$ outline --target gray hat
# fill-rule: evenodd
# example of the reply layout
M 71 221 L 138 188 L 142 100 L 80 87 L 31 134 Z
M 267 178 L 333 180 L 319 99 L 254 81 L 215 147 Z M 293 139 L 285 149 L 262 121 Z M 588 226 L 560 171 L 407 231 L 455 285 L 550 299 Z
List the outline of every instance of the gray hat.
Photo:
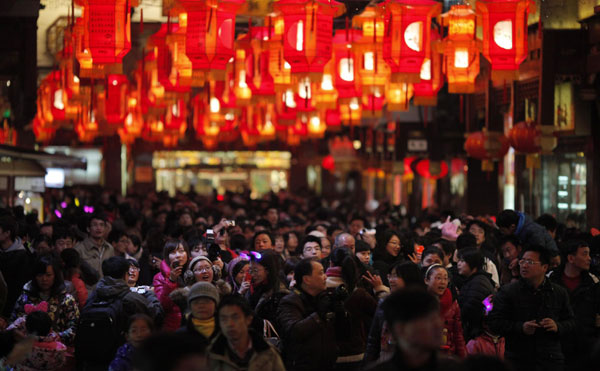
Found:
M 206 297 L 211 299 L 215 301 L 215 305 L 219 303 L 219 295 L 216 287 L 212 283 L 204 282 L 197 282 L 191 286 L 188 296 L 188 307 L 191 302 L 195 299 L 202 297 Z

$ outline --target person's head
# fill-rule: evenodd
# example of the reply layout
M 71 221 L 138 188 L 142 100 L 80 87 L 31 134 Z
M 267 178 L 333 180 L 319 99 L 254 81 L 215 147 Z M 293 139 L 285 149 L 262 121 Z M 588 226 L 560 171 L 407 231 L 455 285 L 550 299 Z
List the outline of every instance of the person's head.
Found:
M 126 336 L 127 340 L 134 348 L 138 348 L 142 342 L 150 336 L 154 330 L 154 322 L 151 317 L 145 314 L 140 313 L 132 315 L 129 319 Z
M 275 291 L 278 291 L 279 287 L 279 275 L 281 258 L 274 251 L 263 251 L 262 253 L 256 254 L 250 254 L 250 267 L 249 271 L 252 277 L 252 284 L 256 286 L 261 285 L 267 285 Z
M 43 223 L 40 227 L 40 234 L 42 234 L 46 236 L 50 239 L 52 239 L 53 233 L 53 227 L 52 223 L 46 222 L 47 223 Z
M 591 263 L 590 249 L 589 244 L 582 240 L 571 239 L 564 242 L 561 248 L 565 263 L 570 268 L 576 271 L 580 272 L 585 271 L 589 271 Z
M 438 264 L 443 265 L 444 256 L 443 252 L 438 248 L 433 246 L 429 246 L 423 251 L 422 256 L 421 266 L 424 268 L 429 267 L 434 264 Z
M 377 249 L 384 249 L 386 253 L 395 258 L 398 257 L 401 251 L 402 247 L 400 235 L 397 231 L 390 229 L 385 230 L 381 238 L 378 239 L 377 244 Z
M 247 300 L 245 300 L 241 295 L 226 295 L 220 302 L 217 312 L 217 316 L 220 328 L 223 334 L 228 340 L 230 342 L 234 342 L 247 335 L 253 319 L 253 312 Z
M 361 230 L 365 228 L 365 219 L 359 215 L 355 215 L 350 219 L 349 226 L 349 233 L 353 236 L 354 236 L 358 235 Z
M 184 241 L 176 240 L 170 240 L 165 243 L 163 250 L 163 258 L 165 262 L 169 267 L 173 268 L 174 265 L 184 266 L 184 269 L 188 262 L 190 254 L 187 245 Z
M 300 258 L 296 256 L 292 256 L 286 260 L 283 266 L 283 272 L 286 278 L 286 285 L 289 289 L 291 283 L 294 279 L 294 270 L 296 266 L 301 259 Z
M 52 244 L 55 252 L 60 254 L 64 249 L 73 248 L 74 244 L 74 240 L 72 236 L 69 232 L 67 228 L 57 228 L 53 231 Z
M 548 270 L 552 270 L 558 267 L 562 264 L 562 259 L 560 253 L 557 251 L 553 250 L 549 252 L 550 254 L 550 262 Z
M 382 306 L 384 317 L 390 328 L 393 337 L 400 352 L 409 353 L 416 351 L 425 352 L 430 352 L 437 351 L 442 344 L 443 323 L 439 311 L 439 300 L 431 294 L 422 289 L 416 288 L 407 288 L 393 292 L 383 301 Z
M 371 253 L 371 248 L 369 244 L 361 240 L 357 240 L 355 244 L 355 254 L 358 259 L 365 265 L 369 265 L 370 261 Z
M 315 296 L 326 290 L 326 276 L 322 264 L 311 259 L 302 259 L 296 266 L 294 270 L 294 276 L 296 283 L 296 287 L 299 287 L 310 295 Z
M 416 286 L 421 288 L 425 287 L 423 280 L 423 276 L 420 269 L 416 263 L 408 262 L 397 263 L 391 267 L 389 274 L 387 276 L 391 291 L 396 291 L 408 287 Z
M 520 217 L 516 211 L 507 209 L 501 212 L 497 217 L 496 224 L 502 234 L 507 235 L 514 234 L 518 225 Z
M 121 230 L 113 229 L 109 235 L 108 242 L 112 244 L 116 254 L 120 255 L 124 255 L 128 251 L 132 251 L 132 244 L 131 240 L 129 236 L 126 232 Z
M 189 210 L 183 210 L 179 215 L 178 222 L 179 226 L 184 227 L 189 227 L 193 225 L 193 218 Z
M 294 254 L 299 244 L 299 238 L 297 232 L 293 231 L 291 231 L 285 234 L 284 235 L 284 240 L 285 246 L 288 251 Z
M 198 256 L 191 260 L 189 266 L 189 270 L 193 273 L 195 282 L 212 282 L 216 280 L 215 277 L 217 276 L 215 273 L 214 266 L 210 259 L 206 256 Z
M 130 265 L 128 270 L 126 282 L 127 282 L 128 286 L 133 287 L 135 287 L 139 278 L 140 267 L 138 262 L 134 259 L 127 259 Z
M 120 256 L 114 256 L 107 259 L 102 262 L 102 272 L 105 277 L 111 277 L 115 279 L 120 279 L 127 280 L 127 275 L 129 271 L 130 265 L 129 261 L 125 258 Z
M 335 239 L 334 245 L 333 248 L 346 248 L 350 250 L 353 255 L 355 252 L 355 239 L 351 234 L 347 233 L 340 233 Z
M 330 262 L 332 267 L 341 267 L 341 272 L 342 278 L 348 289 L 351 293 L 353 291 L 357 283 L 359 274 L 355 261 L 351 254 L 349 250 L 345 248 L 335 248 L 332 252 L 330 256 Z
M 450 241 L 445 239 L 441 239 L 438 243 L 441 247 L 441 249 L 444 254 L 444 259 L 443 264 L 444 266 L 448 266 L 451 262 L 453 257 L 456 250 L 456 245 L 454 241 Z
M 543 214 L 538 219 L 537 217 L 536 222 L 544 227 L 552 237 L 554 239 L 556 236 L 556 232 L 558 227 L 558 223 L 557 221 L 552 215 L 548 214 Z
M 244 279 L 249 271 L 250 267 L 248 258 L 241 256 L 234 259 L 228 264 L 227 270 L 229 273 L 231 282 L 238 286 L 240 286 L 244 280 Z
M 47 336 L 50 333 L 52 325 L 52 320 L 46 311 L 38 311 L 29 312 L 26 317 L 26 321 L 25 325 L 28 335 L 43 337 Z
M 449 279 L 448 272 L 446 268 L 439 264 L 435 264 L 428 267 L 425 274 L 425 283 L 429 292 L 438 296 L 442 296 L 448 287 Z
M 79 254 L 77 250 L 73 249 L 67 249 L 60 252 L 60 257 L 65 272 L 72 270 L 78 269 L 81 263 L 81 259 Z
M 486 238 L 486 234 L 488 227 L 486 224 L 478 220 L 472 220 L 467 226 L 467 231 L 473 235 L 474 237 L 475 235 L 477 245 L 480 246 L 484 242 Z
M 475 236 L 469 232 L 465 232 L 458 236 L 457 240 L 456 241 L 456 246 L 457 250 L 460 250 L 466 248 L 473 247 L 477 247 L 477 240 Z
M 216 308 L 219 302 L 219 295 L 216 286 L 208 282 L 197 282 L 191 286 L 188 296 L 188 306 L 193 317 L 200 320 L 207 320 L 214 317 L 216 312 Z
M 549 269 L 550 259 L 549 253 L 546 248 L 536 245 L 525 246 L 522 256 L 519 261 L 521 277 L 532 282 L 543 278 Z
M 101 213 L 93 213 L 88 220 L 88 224 L 87 231 L 89 235 L 92 239 L 96 239 L 98 240 L 103 239 L 107 229 L 107 219 L 105 215 Z
M 40 255 L 52 252 L 51 251 L 52 242 L 51 238 L 44 234 L 39 234 L 33 241 L 33 247 L 35 252 L 39 255 Z
M 458 251 L 458 272 L 461 276 L 468 277 L 472 276 L 474 274 L 483 270 L 484 260 L 484 256 L 478 249 L 474 248 L 468 248 Z
M 261 231 L 257 232 L 254 236 L 252 240 L 252 246 L 254 250 L 260 252 L 265 250 L 269 250 L 273 249 L 274 242 L 270 233 L 266 229 Z
M 17 223 L 14 217 L 8 215 L 4 215 L 0 217 L 0 244 L 5 244 L 3 243 L 9 242 L 11 245 L 17 235 Z
M 279 219 L 279 215 L 278 211 L 275 207 L 272 207 L 268 208 L 265 214 L 265 219 L 269 221 L 269 222 L 272 226 L 276 225 Z
M 141 247 L 141 240 L 138 235 L 134 234 L 128 234 L 128 237 L 130 242 L 127 247 L 126 252 L 131 256 L 132 256 L 138 253 Z
M 285 245 L 283 236 L 280 234 L 276 234 L 274 237 L 274 249 L 277 253 L 282 254 L 285 248 Z
M 316 260 L 320 260 L 322 256 L 321 255 L 321 239 L 317 237 L 311 235 L 307 235 L 303 240 L 301 244 L 298 246 L 297 253 L 301 258 L 311 258 Z
M 322 258 L 326 258 L 330 255 L 331 251 L 331 243 L 327 237 L 323 237 L 319 240 L 321 241 L 321 256 Z
M 50 255 L 42 255 L 35 260 L 33 267 L 33 275 L 32 286 L 36 291 L 46 293 L 56 293 L 63 285 L 63 278 L 59 261 Z
M 506 235 L 501 238 L 500 242 L 500 246 L 503 258 L 504 258 L 506 263 L 509 263 L 518 258 L 521 252 L 521 243 L 519 239 L 514 235 Z

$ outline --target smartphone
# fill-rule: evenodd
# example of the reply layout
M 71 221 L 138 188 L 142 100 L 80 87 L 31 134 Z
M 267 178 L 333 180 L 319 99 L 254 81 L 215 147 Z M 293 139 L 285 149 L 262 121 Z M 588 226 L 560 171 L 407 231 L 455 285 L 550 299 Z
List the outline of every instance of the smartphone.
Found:
M 180 266 L 179 261 L 173 261 L 171 264 L 171 268 L 174 269 L 178 268 Z
M 226 220 L 225 223 L 227 227 L 234 227 L 236 225 L 235 220 Z
M 424 246 L 420 245 L 419 245 L 415 248 L 415 252 L 418 254 L 422 254 L 424 250 Z
M 246 281 L 250 282 L 252 278 L 252 277 L 249 271 L 247 271 L 244 278 L 244 281 Z

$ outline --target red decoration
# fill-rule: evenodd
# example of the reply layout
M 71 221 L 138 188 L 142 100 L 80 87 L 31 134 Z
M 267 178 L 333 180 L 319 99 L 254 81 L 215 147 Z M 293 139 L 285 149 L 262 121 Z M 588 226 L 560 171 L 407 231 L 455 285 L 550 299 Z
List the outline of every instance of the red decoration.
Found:
M 542 133 L 539 127 L 533 122 L 520 122 L 513 126 L 508 135 L 511 145 L 517 152 L 530 154 L 540 152 L 542 149 L 541 143 Z
M 89 40 L 89 50 L 94 64 L 104 64 L 121 63 L 124 56 L 128 53 L 131 48 L 130 14 L 131 6 L 131 1 L 127 0 L 85 0 L 84 11 L 85 34 L 86 40 Z
M 125 75 L 109 75 L 106 80 L 104 107 L 104 115 L 108 124 L 122 124 L 127 114 L 127 100 L 128 80 Z
M 448 175 L 449 168 L 445 161 L 437 162 L 431 161 L 427 159 L 418 161 L 416 165 L 416 172 L 421 176 L 428 179 L 439 179 L 444 177 Z
M 332 155 L 328 155 L 324 157 L 322 161 L 322 168 L 323 168 L 331 172 L 333 172 L 335 168 L 335 161 Z
M 332 57 L 334 76 L 334 86 L 338 93 L 338 100 L 347 101 L 352 98 L 361 96 L 360 80 L 358 74 L 358 62 L 353 47 L 354 42 L 360 40 L 362 32 L 358 30 L 350 29 L 344 29 L 340 30 L 336 30 L 333 40 L 333 59 Z
M 509 150 L 509 140 L 500 132 L 490 132 L 485 129 L 481 131 L 470 133 L 465 141 L 464 148 L 469 156 L 482 160 L 482 170 L 487 171 L 493 171 L 493 163 L 490 161 L 497 161 L 503 158 Z
M 270 57 L 269 42 L 273 29 L 268 27 L 251 27 L 251 35 L 247 35 L 239 41 L 239 46 L 245 51 L 245 65 L 246 83 L 252 92 L 253 101 L 265 102 L 268 101 L 273 102 L 275 94 L 274 80 L 269 70 Z
M 413 84 L 414 94 L 414 98 L 413 103 L 418 106 L 435 106 L 437 103 L 437 96 L 444 83 L 442 71 L 442 59 L 440 54 L 434 50 L 431 52 L 431 59 L 426 59 L 421 69 L 421 82 Z M 438 31 L 432 31 L 432 43 L 438 43 L 440 38 Z

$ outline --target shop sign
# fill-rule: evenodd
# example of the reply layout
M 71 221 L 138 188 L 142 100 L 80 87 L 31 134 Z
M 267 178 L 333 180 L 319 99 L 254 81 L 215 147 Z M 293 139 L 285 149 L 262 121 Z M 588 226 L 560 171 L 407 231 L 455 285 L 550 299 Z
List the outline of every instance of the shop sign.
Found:
M 40 193 L 45 191 L 45 177 L 24 177 L 16 176 L 15 179 L 15 185 L 14 187 L 15 191 L 27 191 L 36 192 Z
M 427 140 L 425 139 L 408 139 L 407 144 L 407 150 L 410 152 L 426 152 L 428 148 Z

